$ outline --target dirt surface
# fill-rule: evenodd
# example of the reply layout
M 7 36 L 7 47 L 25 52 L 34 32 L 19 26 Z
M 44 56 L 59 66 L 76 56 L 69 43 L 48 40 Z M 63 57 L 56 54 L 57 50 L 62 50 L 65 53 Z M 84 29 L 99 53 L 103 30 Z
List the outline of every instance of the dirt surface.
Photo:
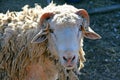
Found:
M 115 10 L 117 11 L 108 12 L 103 14 L 103 13 L 96 14 L 92 15 L 90 15 L 91 21 L 91 27 L 98 33 L 102 36 L 102 39 L 98 40 L 93 40 L 85 39 L 84 45 L 84 49 L 86 53 L 86 57 L 85 55 L 87 61 L 85 62 L 85 66 L 81 71 L 80 80 L 120 80 L 120 10 Z M 4 12 L 4 13 L 9 9 L 10 11 L 17 10 L 17 11 L 21 10 L 21 6 L 22 7 L 26 4 L 33 6 L 35 2 L 36 3 L 40 4 L 43 7 L 47 5 L 47 1 L 45 0 L 0 0 L 0 12 Z M 120 5 L 120 1 L 118 0 L 80 0 L 80 2 L 78 3 L 69 3 L 67 4 L 71 4 L 77 7 L 78 8 L 83 8 L 89 11 L 92 9 L 114 5 Z M 63 4 L 66 2 L 63 0 L 53 0 L 55 3 L 59 4 Z
M 87 60 L 85 64 L 85 68 L 84 68 L 80 71 L 83 72 L 81 80 L 120 80 L 120 11 L 115 11 L 115 12 L 104 14 L 95 15 L 91 16 L 91 26 L 94 30 L 100 34 L 101 34 L 102 38 L 101 40 L 96 40 L 94 41 L 90 40 L 86 40 L 85 45 L 86 57 Z

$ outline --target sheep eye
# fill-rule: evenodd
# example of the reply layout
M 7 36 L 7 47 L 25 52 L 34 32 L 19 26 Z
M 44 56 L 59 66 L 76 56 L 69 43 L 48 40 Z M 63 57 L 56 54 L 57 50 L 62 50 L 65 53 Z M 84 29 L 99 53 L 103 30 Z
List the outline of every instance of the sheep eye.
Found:
M 82 29 L 82 25 L 80 25 L 79 30 L 80 32 Z
M 49 29 L 50 33 L 53 33 L 54 32 L 53 29 Z

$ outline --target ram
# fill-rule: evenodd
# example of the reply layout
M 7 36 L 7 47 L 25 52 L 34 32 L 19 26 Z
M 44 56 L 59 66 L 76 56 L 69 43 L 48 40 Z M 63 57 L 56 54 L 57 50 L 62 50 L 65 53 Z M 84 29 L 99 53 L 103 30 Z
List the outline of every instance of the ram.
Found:
M 59 79 L 60 80 L 67 80 L 68 77 L 69 79 L 70 80 L 78 80 L 78 78 L 76 74 L 74 74 L 83 67 L 83 63 L 85 60 L 84 56 L 85 54 L 82 47 L 83 47 L 83 38 L 85 37 L 91 39 L 98 39 L 102 38 L 89 27 L 89 16 L 86 10 L 82 9 L 78 9 L 70 5 L 65 4 L 56 6 L 55 4 L 51 3 L 46 7 L 42 9 L 39 5 L 35 4 L 35 8 L 31 8 L 27 5 L 22 8 L 24 10 L 17 12 L 14 11 L 10 12 L 4 13 L 6 14 L 0 13 L 0 80 L 55 80 Z M 77 65 L 80 64 L 80 66 Z

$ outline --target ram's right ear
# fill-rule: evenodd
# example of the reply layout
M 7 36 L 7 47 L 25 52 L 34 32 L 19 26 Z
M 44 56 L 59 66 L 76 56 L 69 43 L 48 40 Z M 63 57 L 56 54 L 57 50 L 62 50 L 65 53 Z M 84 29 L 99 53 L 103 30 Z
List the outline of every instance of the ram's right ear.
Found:
M 41 30 L 38 34 L 37 33 L 33 39 L 32 39 L 31 43 L 40 43 L 46 40 L 47 38 L 47 34 L 42 31 L 44 30 Z
M 46 40 L 47 38 L 48 31 L 50 26 L 49 23 L 46 23 L 43 28 L 43 24 L 45 23 L 46 19 L 51 18 L 54 14 L 51 12 L 46 12 L 48 13 L 44 13 L 40 18 L 40 23 L 39 21 L 40 29 L 41 29 L 39 33 L 35 35 L 36 36 L 32 39 L 31 43 L 40 43 Z

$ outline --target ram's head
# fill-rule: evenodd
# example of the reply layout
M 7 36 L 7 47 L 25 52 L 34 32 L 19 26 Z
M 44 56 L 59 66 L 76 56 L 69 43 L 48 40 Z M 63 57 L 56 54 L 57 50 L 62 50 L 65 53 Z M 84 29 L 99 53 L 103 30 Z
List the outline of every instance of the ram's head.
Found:
M 40 43 L 46 40 L 48 40 L 48 47 L 51 53 L 55 55 L 59 58 L 60 63 L 67 69 L 72 69 L 76 66 L 79 59 L 79 53 L 80 49 L 82 46 L 82 41 L 83 37 L 85 37 L 91 39 L 98 39 L 102 38 L 89 27 L 89 16 L 86 10 L 82 9 L 79 9 L 78 11 L 70 13 L 69 12 L 57 13 L 48 12 L 43 14 L 40 19 L 40 27 L 41 29 L 39 33 L 33 38 L 32 43 Z

